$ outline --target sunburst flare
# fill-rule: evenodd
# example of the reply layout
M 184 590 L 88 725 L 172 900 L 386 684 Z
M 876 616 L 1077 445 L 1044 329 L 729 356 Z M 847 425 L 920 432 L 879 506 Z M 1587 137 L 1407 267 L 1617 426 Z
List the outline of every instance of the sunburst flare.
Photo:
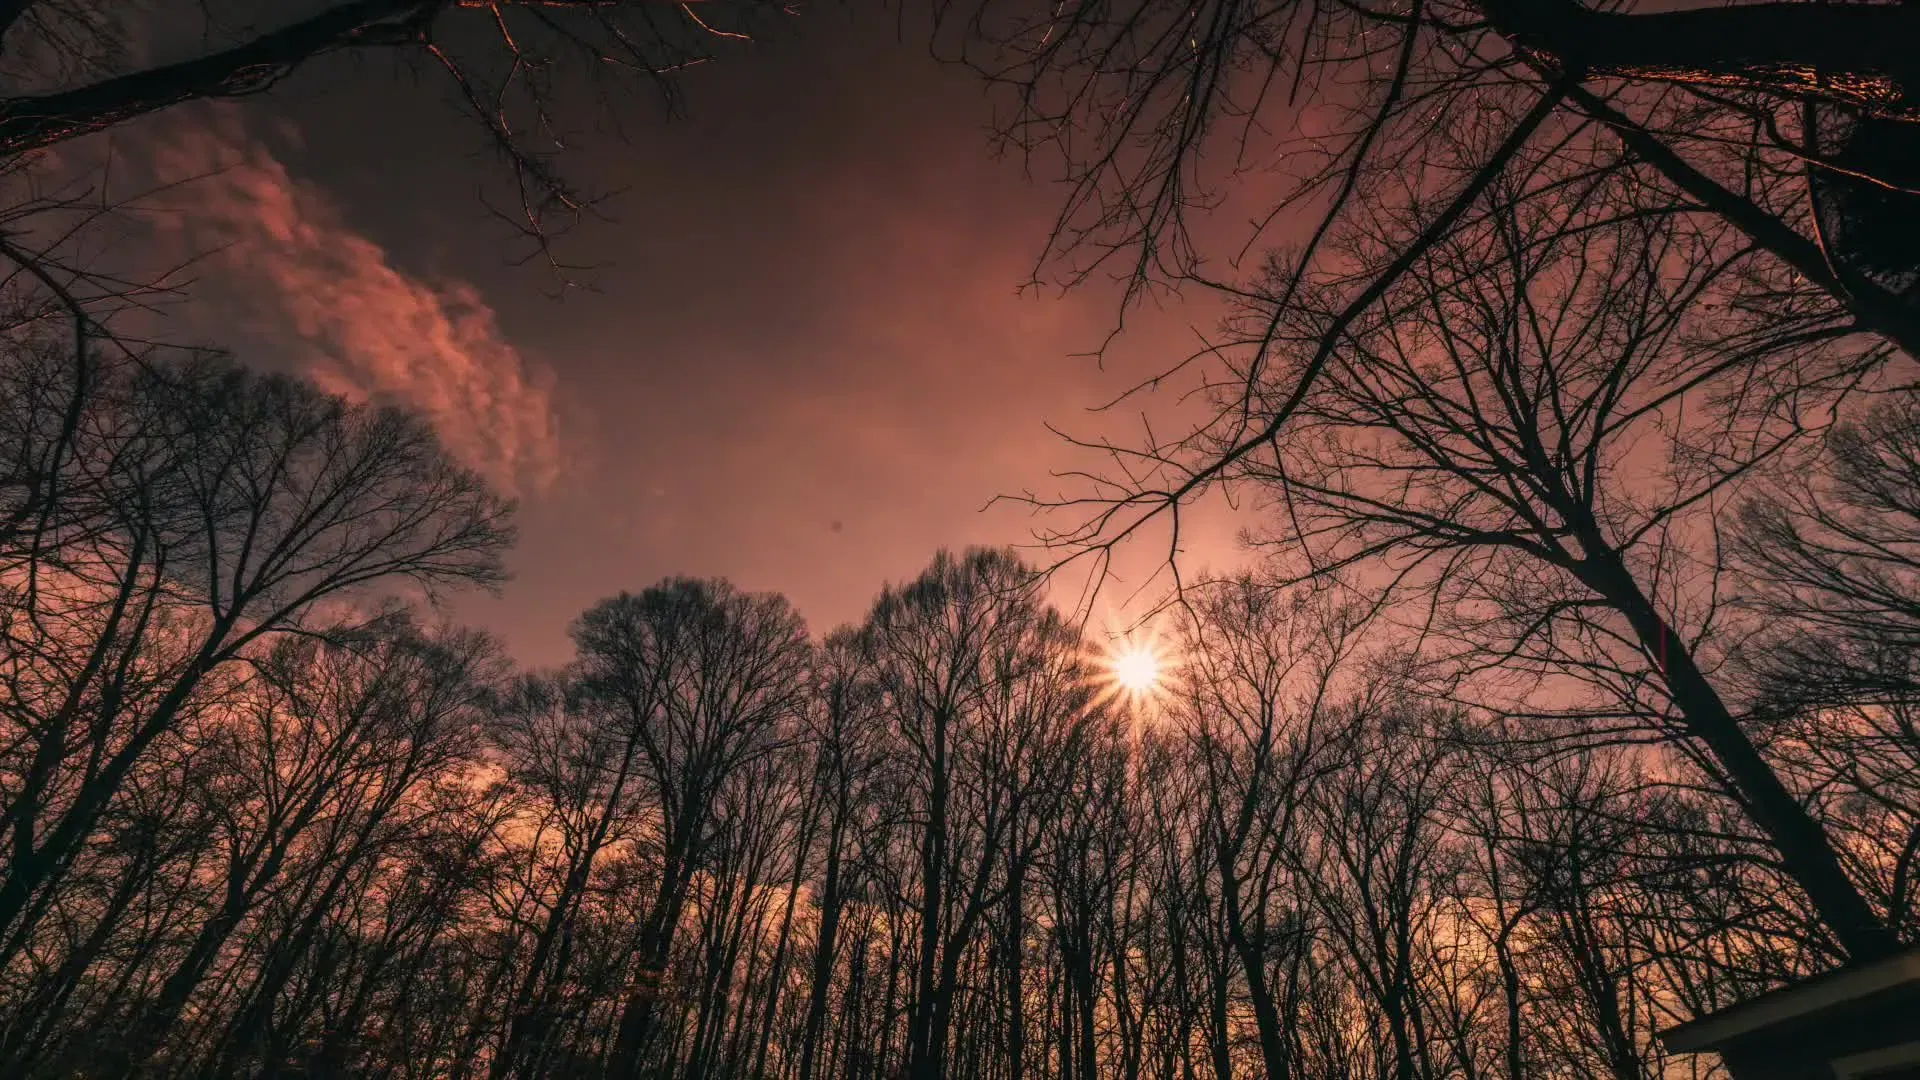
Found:
M 1173 673 L 1173 660 L 1154 632 L 1119 634 L 1109 642 L 1100 666 L 1109 697 L 1136 707 L 1144 706 L 1164 696 Z

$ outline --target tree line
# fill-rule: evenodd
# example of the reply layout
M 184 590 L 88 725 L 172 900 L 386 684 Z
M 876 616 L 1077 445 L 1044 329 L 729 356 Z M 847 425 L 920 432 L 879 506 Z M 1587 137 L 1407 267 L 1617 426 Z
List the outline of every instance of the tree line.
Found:
M 1453 552 L 1422 619 L 1391 590 L 1263 570 L 1191 587 L 1164 615 L 1164 685 L 1145 698 L 1117 692 L 1096 640 L 1045 601 L 1043 575 L 1005 550 L 940 553 L 916 579 L 884 588 L 864 620 L 817 639 L 783 597 L 678 577 L 595 603 L 572 624 L 575 658 L 555 671 L 519 671 L 487 636 L 434 621 L 419 604 L 441 590 L 499 582 L 512 508 L 444 455 L 420 421 L 209 356 L 160 350 L 76 364 L 40 310 L 27 308 L 6 352 L 1 617 L 7 692 L 0 701 L 0 1073 L 24 1077 L 740 1077 L 809 1080 L 1570 1077 L 1649 1078 L 1671 1070 L 1655 1031 L 1849 955 L 1825 883 L 1857 902 L 1869 934 L 1913 940 L 1920 804 L 1910 661 L 1913 516 L 1920 499 L 1920 419 L 1905 396 L 1864 406 L 1826 440 L 1815 467 L 1775 477 L 1744 496 L 1712 573 L 1742 582 L 1743 641 L 1635 640 L 1631 585 L 1704 572 L 1679 558 L 1680 525 L 1658 558 L 1583 556 L 1596 601 L 1527 577 L 1558 540 L 1510 504 L 1516 492 L 1600 467 L 1563 449 L 1472 474 L 1472 498 L 1499 500 L 1506 523 L 1465 518 L 1466 497 L 1347 429 L 1312 441 L 1323 469 L 1374 468 L 1414 478 L 1391 504 L 1294 462 L 1296 535 Z M 1535 325 L 1634 345 L 1594 371 L 1470 347 L 1472 313 L 1512 327 L 1487 300 L 1499 273 L 1449 279 L 1479 299 L 1449 312 L 1454 361 L 1401 363 L 1383 341 L 1441 330 L 1402 319 L 1305 414 L 1321 425 L 1458 423 L 1467 386 L 1516 417 L 1510 380 L 1611 395 L 1606 408 L 1632 416 L 1638 378 L 1697 384 L 1719 361 L 1670 309 L 1674 237 L 1638 222 L 1624 232 L 1576 229 L 1585 271 L 1506 291 Z M 1607 522 L 1675 514 L 1646 485 Z M 1710 727 L 1724 713 L 1750 749 L 1743 759 Z M 1487 446 L 1451 428 L 1416 446 Z M 1702 429 L 1752 445 L 1729 414 Z M 1602 408 L 1538 403 L 1533 418 Z

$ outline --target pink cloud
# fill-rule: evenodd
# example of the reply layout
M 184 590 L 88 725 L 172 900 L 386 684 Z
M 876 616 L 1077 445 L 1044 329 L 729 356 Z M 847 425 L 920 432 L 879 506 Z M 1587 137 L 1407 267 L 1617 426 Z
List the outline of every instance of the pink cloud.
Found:
M 159 217 L 194 252 L 211 251 L 218 293 L 237 302 L 251 332 L 293 350 L 300 370 L 326 389 L 352 400 L 394 403 L 417 410 L 433 423 L 450 452 L 509 492 L 547 489 L 559 472 L 559 436 L 551 371 L 525 357 L 503 337 L 493 310 L 471 283 L 447 277 L 428 281 L 397 268 L 385 248 L 349 227 L 326 191 L 295 177 L 229 113 L 212 115 L 210 124 L 175 124 L 140 153 L 161 182 L 185 181 L 166 195 L 171 212 Z

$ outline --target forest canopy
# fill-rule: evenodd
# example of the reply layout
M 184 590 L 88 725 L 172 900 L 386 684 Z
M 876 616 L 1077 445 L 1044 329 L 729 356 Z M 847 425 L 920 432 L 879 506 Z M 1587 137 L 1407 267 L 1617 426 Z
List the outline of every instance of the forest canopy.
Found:
M 419 422 L 196 355 L 97 366 L 80 386 L 55 346 L 17 337 L 7 362 L 6 651 L 0 1056 L 8 1076 L 922 1077 L 1655 1076 L 1670 1068 L 1656 1030 L 1844 959 L 1849 947 L 1761 796 L 1773 784 L 1879 934 L 1912 940 L 1920 753 L 1907 651 L 1920 434 L 1906 405 L 1879 404 L 1835 431 L 1816 471 L 1746 493 L 1722 576 L 1753 599 L 1688 637 L 1668 628 L 1662 667 L 1636 633 L 1636 581 L 1700 573 L 1682 546 L 1692 473 L 1663 501 L 1608 488 L 1604 446 L 1492 427 L 1419 436 L 1466 399 L 1509 400 L 1557 356 L 1553 385 L 1573 402 L 1532 417 L 1612 410 L 1625 433 L 1716 357 L 1676 349 L 1686 323 L 1662 302 L 1573 276 L 1504 284 L 1511 301 L 1574 306 L 1529 353 L 1470 367 L 1472 323 L 1395 323 L 1363 366 L 1335 368 L 1311 410 L 1326 456 L 1293 470 L 1309 536 L 1416 554 L 1398 587 L 1420 589 L 1431 621 L 1410 634 L 1405 608 L 1333 581 L 1255 574 L 1196 584 L 1159 627 L 1152 687 L 1116 669 L 1121 655 L 1045 602 L 1043 575 L 1008 551 L 940 552 L 916 579 L 885 587 L 861 622 L 815 637 L 784 598 L 686 577 L 607 597 L 574 622 L 575 659 L 552 671 L 517 670 L 494 641 L 408 609 L 418 591 L 496 582 L 511 509 L 442 455 Z M 1588 476 L 1593 529 L 1632 540 L 1584 556 L 1516 494 Z M 1417 478 L 1391 506 L 1332 481 L 1354 456 Z M 1500 475 L 1472 465 L 1469 448 L 1513 440 L 1564 447 Z M 1453 339 L 1463 359 L 1439 366 L 1395 360 L 1395 335 Z M 1645 226 L 1588 261 L 1645 270 Z M 1728 421 L 1711 462 L 1770 446 Z M 1695 733 L 1730 716 L 1749 758 Z M 1364 434 L 1387 402 L 1406 410 L 1392 440 Z M 1600 339 L 1636 344 L 1599 366 L 1577 359 Z M 1799 334 L 1773 361 L 1814 371 Z M 1448 574 L 1411 569 L 1437 553 Z

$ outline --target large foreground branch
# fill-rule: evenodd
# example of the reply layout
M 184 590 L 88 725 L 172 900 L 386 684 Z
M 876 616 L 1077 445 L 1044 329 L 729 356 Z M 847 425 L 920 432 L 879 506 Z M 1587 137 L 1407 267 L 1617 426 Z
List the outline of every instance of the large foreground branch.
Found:
M 1774 2 L 1644 13 L 1597 11 L 1576 0 L 1480 0 L 1479 5 L 1495 28 L 1518 47 L 1565 70 L 1594 75 L 1744 88 L 1847 103 L 1883 114 L 1920 118 L 1920 57 L 1913 44 L 1920 39 L 1920 5 L 1896 4 Z
M 310 59 L 345 49 L 429 45 L 433 20 L 450 9 L 467 8 L 490 14 L 519 63 L 529 62 L 501 21 L 504 8 L 593 11 L 595 19 L 605 20 L 608 9 L 666 4 L 672 0 L 349 0 L 238 45 L 195 58 L 103 79 L 88 85 L 43 94 L 0 98 L 0 157 L 22 154 L 190 101 L 239 97 L 266 91 Z M 0 37 L 32 7 L 33 0 L 0 0 Z M 630 48 L 636 44 L 615 30 L 608 37 Z M 549 15 L 536 11 L 534 16 L 551 25 Z
M 414 39 L 433 15 L 448 5 L 448 0 L 355 0 L 234 47 L 187 61 L 160 66 L 45 95 L 0 99 L 0 155 L 10 156 L 38 149 L 192 100 L 241 96 L 266 90 L 307 60 L 342 48 L 400 44 Z
M 1674 185 L 1706 206 L 1823 290 L 1838 299 L 1855 316 L 1861 328 L 1882 335 L 1912 355 L 1920 356 L 1920 320 L 1900 299 L 1869 280 L 1841 281 L 1815 242 L 1799 234 L 1780 219 L 1691 165 L 1666 143 L 1603 98 L 1581 88 L 1573 88 L 1568 97 L 1583 113 L 1608 126 L 1629 149 L 1660 171 Z

